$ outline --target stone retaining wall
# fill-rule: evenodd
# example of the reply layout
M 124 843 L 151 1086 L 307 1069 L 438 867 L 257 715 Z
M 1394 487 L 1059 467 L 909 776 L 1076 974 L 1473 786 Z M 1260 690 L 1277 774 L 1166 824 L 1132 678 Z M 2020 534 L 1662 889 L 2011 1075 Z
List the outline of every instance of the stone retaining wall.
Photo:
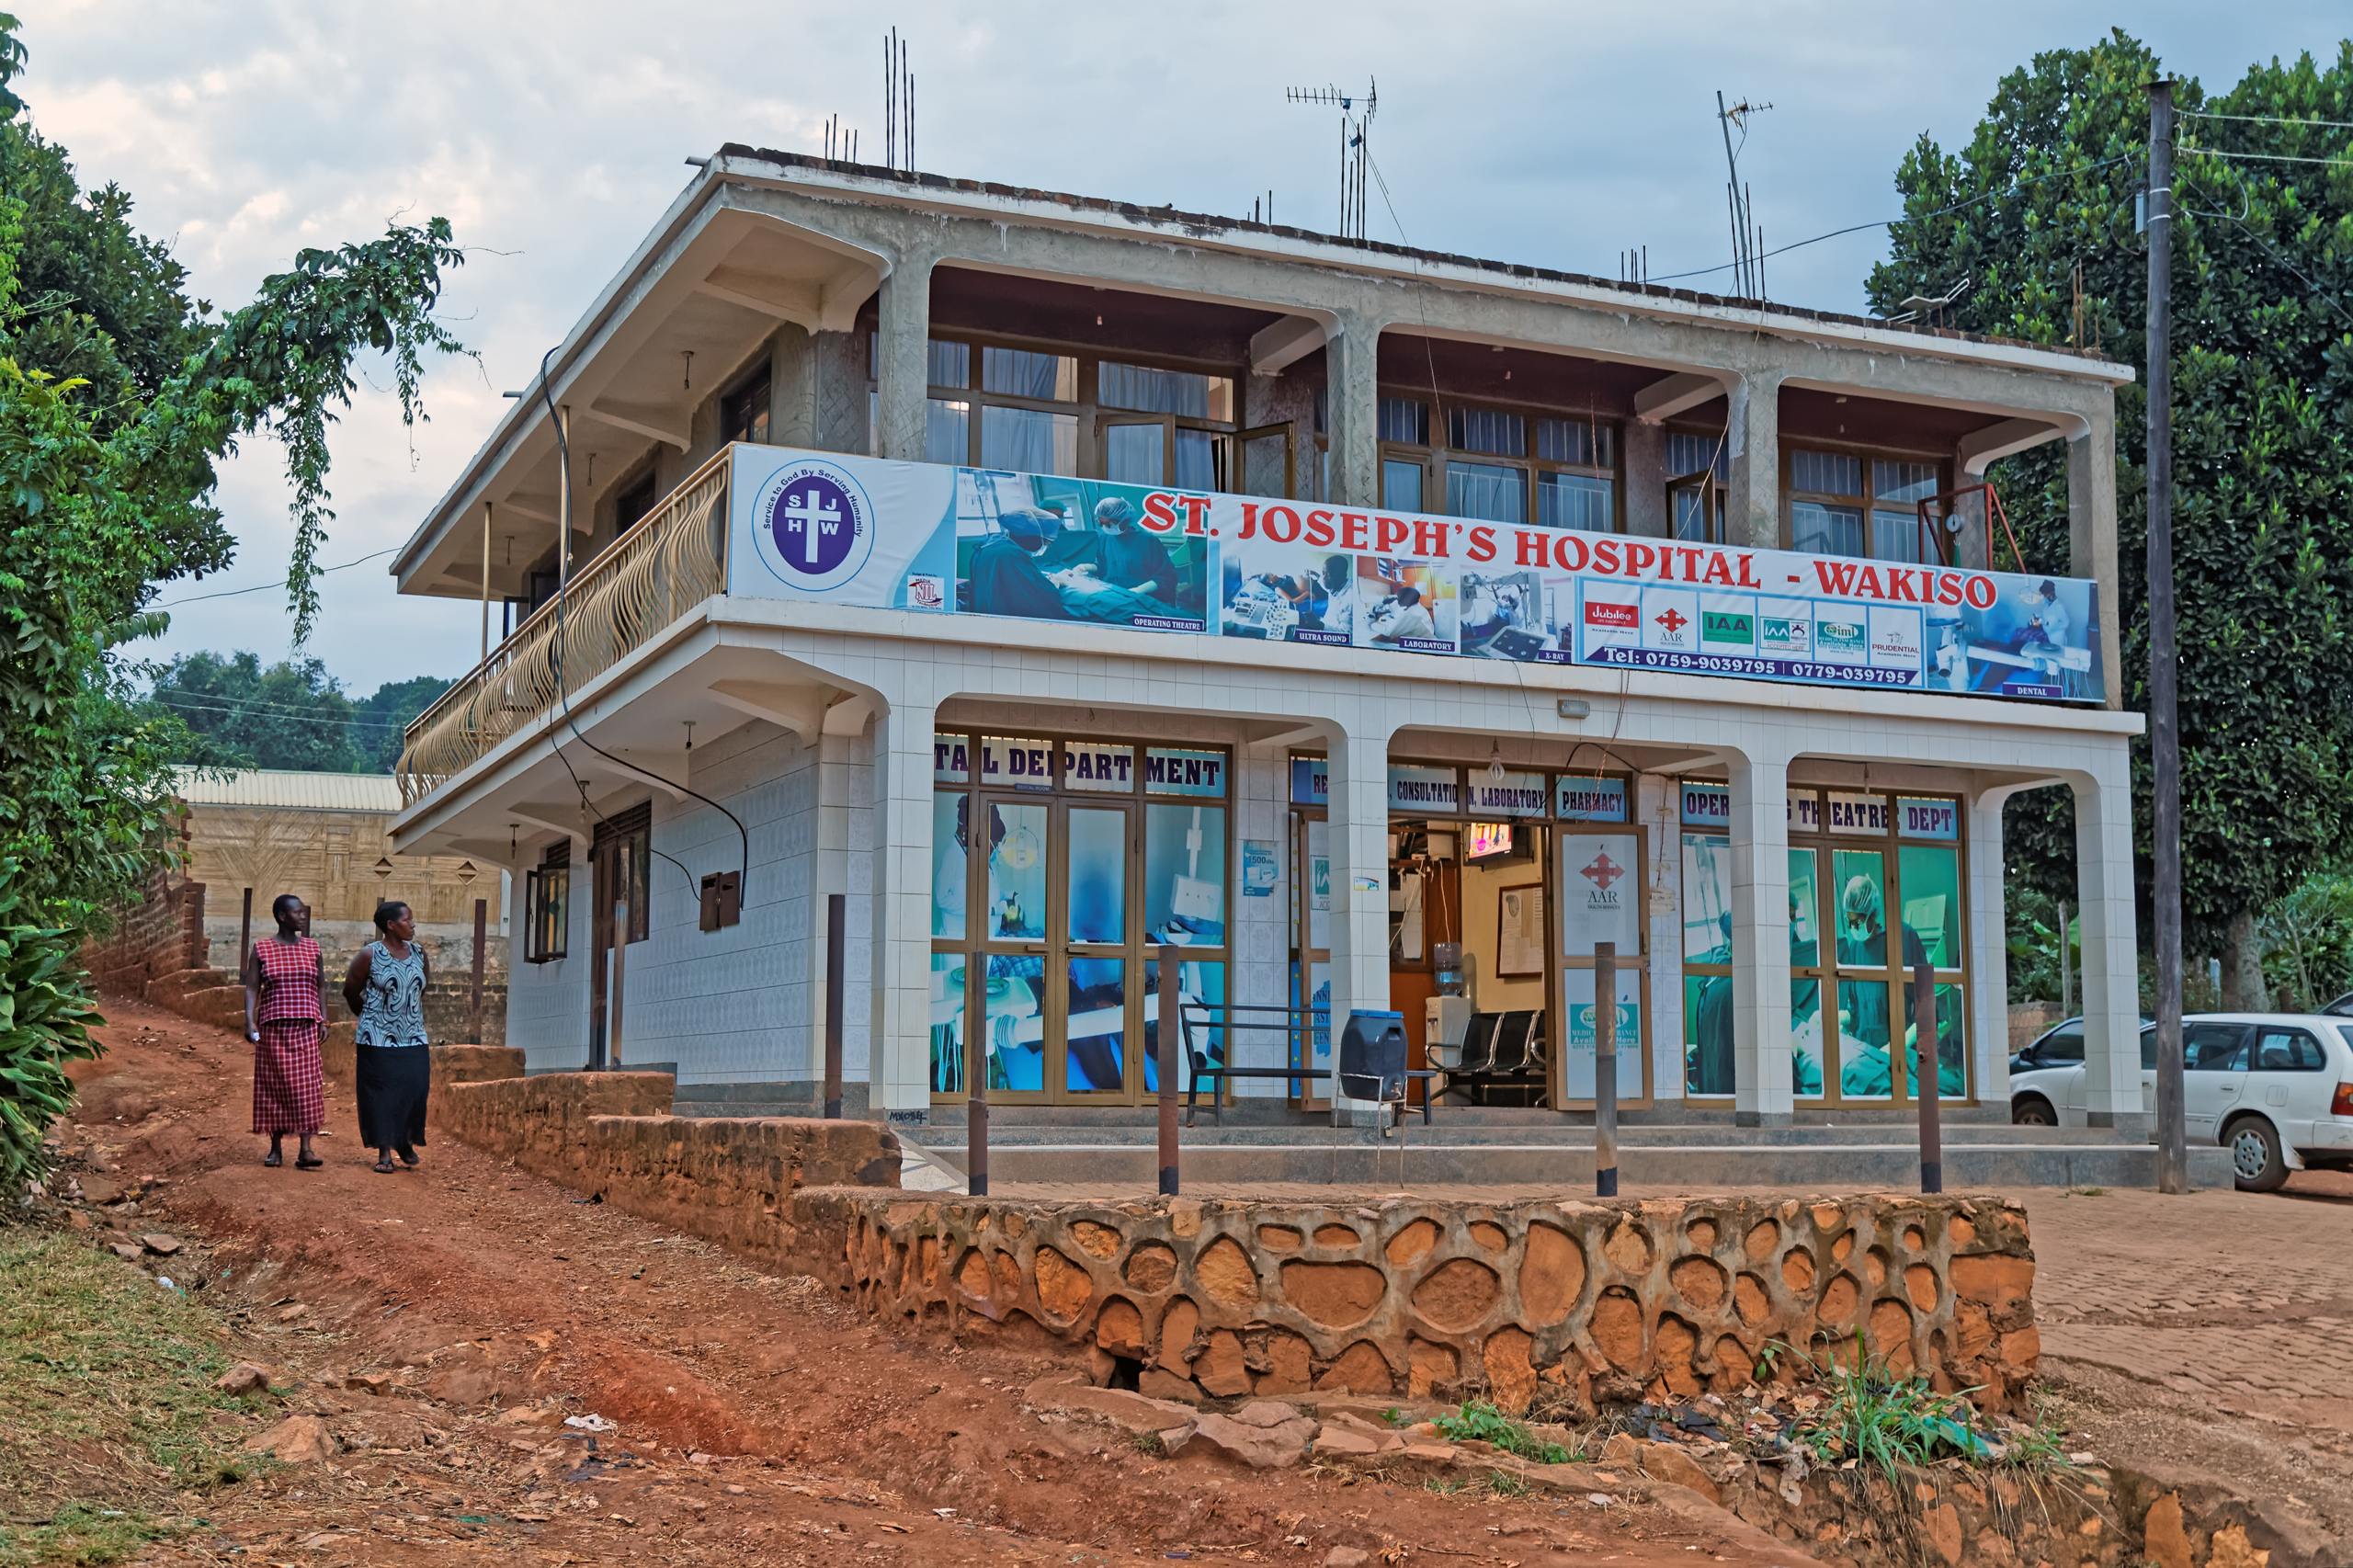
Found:
M 854 1190 L 898 1186 L 901 1155 L 897 1137 L 878 1122 L 783 1118 L 730 1119 L 669 1117 L 674 1079 L 660 1073 L 554 1074 L 449 1085 L 439 1122 L 452 1135 L 533 1172 L 662 1224 L 729 1247 L 779 1271 L 804 1271 L 824 1244 L 806 1235 L 795 1197 L 805 1187 Z
M 1161 1199 L 1114 1204 L 915 1199 L 852 1191 L 809 1191 L 800 1199 L 813 1233 L 827 1239 L 832 1281 L 866 1310 L 970 1332 L 1029 1324 L 1108 1380 L 1128 1365 L 1145 1395 L 1187 1400 L 1328 1391 L 1430 1399 L 1483 1393 L 1517 1415 L 1539 1400 L 1588 1409 L 1596 1399 L 1665 1398 L 1741 1387 L 1761 1376 L 1796 1377 L 1794 1354 L 1758 1369 L 1772 1343 L 1845 1358 L 1882 1356 L 1893 1368 L 1925 1369 L 1941 1389 L 1974 1388 L 1986 1408 L 2008 1408 L 2035 1368 L 2039 1348 L 2030 1300 L 2033 1266 L 2024 1210 L 1995 1198 L 1870 1196 L 1779 1201 L 1730 1198 L 1481 1206 L 1390 1199 L 1374 1207 Z

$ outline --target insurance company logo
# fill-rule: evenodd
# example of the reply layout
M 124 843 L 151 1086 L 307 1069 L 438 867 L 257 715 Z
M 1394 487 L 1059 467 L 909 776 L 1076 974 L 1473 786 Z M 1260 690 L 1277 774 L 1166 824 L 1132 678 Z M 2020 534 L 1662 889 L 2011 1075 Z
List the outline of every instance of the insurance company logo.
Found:
M 1815 629 L 1817 651 L 1824 659 L 1843 659 L 1849 662 L 1860 662 L 1868 655 L 1868 642 L 1865 627 L 1860 623 L 1824 619 L 1818 622 Z
M 1759 619 L 1759 642 L 1768 653 L 1804 657 L 1812 653 L 1812 624 L 1804 619 L 1767 616 Z
M 1597 600 L 1588 598 L 1584 605 L 1585 620 L 1588 626 L 1631 631 L 1639 631 L 1639 608 L 1635 603 Z
M 1659 629 L 1655 641 L 1658 645 L 1670 648 L 1688 647 L 1689 640 L 1684 630 L 1691 624 L 1690 618 L 1671 606 L 1653 618 L 1654 625 Z
M 1702 611 L 1702 642 L 1749 646 L 1755 642 L 1755 619 L 1751 615 L 1717 611 Z
M 1595 859 L 1581 869 L 1579 873 L 1605 892 L 1626 874 L 1625 869 L 1614 862 L 1605 851 L 1597 855 Z
M 788 585 L 812 594 L 834 589 L 856 577 L 871 553 L 874 531 L 873 506 L 863 487 L 845 469 L 823 460 L 804 460 L 789 464 L 767 480 L 756 496 L 754 515 L 762 561 Z

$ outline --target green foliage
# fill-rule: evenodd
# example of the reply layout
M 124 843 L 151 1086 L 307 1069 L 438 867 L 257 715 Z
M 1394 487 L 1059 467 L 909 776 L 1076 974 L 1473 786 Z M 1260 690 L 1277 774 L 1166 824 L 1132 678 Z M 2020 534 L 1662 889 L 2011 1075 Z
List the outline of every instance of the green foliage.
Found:
M 151 607 L 163 582 L 227 565 L 232 542 L 211 505 L 215 461 L 244 435 L 267 431 L 286 444 L 299 535 L 289 584 L 300 642 L 316 612 L 313 561 L 328 517 L 326 427 L 348 401 L 358 355 L 388 355 L 404 416 L 415 419 L 422 354 L 459 347 L 430 317 L 445 270 L 462 261 L 444 220 L 398 226 L 369 244 L 303 251 L 246 306 L 214 322 L 209 304 L 186 298 L 185 275 L 165 249 L 130 226 L 131 199 L 113 186 L 85 196 L 63 153 L 16 118 L 0 122 L 0 854 L 23 867 L 23 894 L 76 925 L 134 888 L 165 854 L 172 761 L 195 744 L 178 719 L 136 702 L 120 649 L 167 624 Z M 13 88 L 26 59 L 14 17 L 0 17 L 0 110 L 21 108 Z
M 2007 995 L 2012 1005 L 2035 1000 L 2056 1004 L 2062 1001 L 2061 965 L 2063 959 L 2057 902 L 2030 881 L 2022 880 L 2012 884 L 2005 898 Z M 2071 904 L 2067 915 L 2064 956 L 2071 976 L 2068 999 L 2080 1005 L 2081 949 L 2081 921 Z
M 1484 1484 L 1489 1495 L 1505 1500 L 1517 1500 L 1529 1496 L 1531 1489 L 1525 1478 L 1502 1471 L 1491 1471 Z
M 210 1492 L 275 1462 L 239 1455 L 234 1446 L 241 1429 L 213 1424 L 240 1403 L 209 1386 L 226 1362 L 205 1313 L 186 1297 L 75 1237 L 21 1230 L 0 1233 L 0 1342 L 9 1346 L 9 1374 L 0 1380 L 0 1492 L 11 1500 L 0 1529 L 0 1568 L 36 1563 L 99 1564 L 128 1561 L 145 1544 L 183 1528 L 153 1513 L 159 1480 L 184 1494 Z
M 2267 984 L 2276 1007 L 2290 1011 L 2313 1009 L 2353 989 L 2353 876 L 2335 870 L 2313 874 L 2273 903 L 2263 914 L 2258 926 L 2266 949 L 2263 961 Z
M 199 764 L 332 772 L 354 771 L 365 765 L 349 734 L 355 707 L 318 659 L 279 662 L 265 669 L 255 653 L 242 652 L 224 658 L 208 652 L 184 655 L 158 672 L 150 698 L 157 707 L 181 720 L 190 733 L 190 748 L 178 760 Z
M 1504 1415 L 1493 1403 L 1474 1402 L 1464 1404 L 1455 1415 L 1438 1416 L 1435 1425 L 1439 1435 L 1450 1441 L 1483 1441 L 1501 1450 L 1538 1463 L 1566 1463 L 1575 1457 L 1569 1449 L 1536 1437 L 1526 1426 Z
M 388 774 L 394 771 L 404 748 L 405 726 L 448 690 L 452 682 L 438 677 L 418 676 L 406 681 L 381 685 L 374 694 L 354 704 L 354 744 L 364 758 L 363 770 Z
M 11 1205 L 28 1183 L 48 1175 L 42 1144 L 51 1122 L 72 1107 L 74 1089 L 63 1070 L 66 1062 L 97 1059 L 103 1050 L 88 1034 L 89 1026 L 102 1021 L 87 999 L 78 959 L 79 933 L 41 924 L 24 894 L 16 863 L 0 859 L 0 1192 Z
M 1949 1456 L 1978 1462 L 1993 1457 L 1995 1447 L 1972 1427 L 1975 1413 L 1964 1394 L 1938 1394 L 1925 1377 L 1895 1375 L 1881 1358 L 1872 1358 L 1851 1369 L 1834 1363 L 1824 1368 L 1824 1403 L 1792 1425 L 1791 1437 L 1805 1442 L 1818 1458 L 1833 1463 L 1852 1458 L 1879 1469 L 1894 1482 L 1899 1467 L 1919 1467 Z
M 2182 81 L 2174 250 L 2175 549 L 2183 778 L 2184 929 L 2188 953 L 2216 951 L 2232 915 L 2268 905 L 2331 856 L 2353 824 L 2345 769 L 2353 751 L 2353 646 L 2341 608 L 2353 586 L 2353 233 L 2352 131 L 2194 118 L 2196 112 L 2353 122 L 2353 42 L 2325 70 L 2309 57 L 2254 66 L 2231 92 L 2210 99 L 2196 80 Z M 2148 82 L 2161 72 L 2153 52 L 2120 30 L 2088 49 L 2051 51 L 2006 78 L 1968 146 L 1949 153 L 1923 135 L 1896 173 L 1907 211 L 1869 287 L 1876 307 L 1971 280 L 1949 324 L 2031 342 L 2082 347 L 2145 371 L 2146 248 L 2133 227 L 2133 194 L 2144 181 Z M 2146 710 L 2145 380 L 2118 389 L 2116 440 L 2124 699 Z M 2054 443 L 2003 461 L 1993 472 L 2033 571 L 2065 572 L 2071 563 L 2064 450 Z M 2013 866 L 2052 897 L 2073 892 L 2074 802 L 2063 790 L 2014 796 L 2006 815 Z M 2136 848 L 2148 855 L 2149 762 L 2145 743 L 2135 749 Z M 2202 149 L 2338 160 L 2333 164 L 2234 163 Z

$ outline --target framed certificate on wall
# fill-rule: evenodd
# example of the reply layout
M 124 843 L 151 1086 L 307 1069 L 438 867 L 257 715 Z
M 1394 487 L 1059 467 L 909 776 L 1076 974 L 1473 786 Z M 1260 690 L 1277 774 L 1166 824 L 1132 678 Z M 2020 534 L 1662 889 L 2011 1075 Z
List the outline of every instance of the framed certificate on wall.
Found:
M 1542 976 L 1546 965 L 1543 885 L 1539 881 L 1499 889 L 1498 937 L 1495 972 L 1498 978 Z

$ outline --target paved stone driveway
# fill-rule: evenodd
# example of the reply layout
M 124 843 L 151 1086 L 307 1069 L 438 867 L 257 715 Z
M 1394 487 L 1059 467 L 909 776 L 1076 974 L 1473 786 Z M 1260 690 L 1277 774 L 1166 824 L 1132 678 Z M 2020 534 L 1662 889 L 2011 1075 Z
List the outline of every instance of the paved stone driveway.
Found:
M 2287 1402 L 2347 1403 L 2353 1396 L 2353 1176 L 2302 1175 L 2279 1195 L 2253 1195 L 2220 1188 L 2169 1199 L 2147 1190 L 2113 1189 L 2099 1197 L 2075 1196 L 2055 1188 L 2013 1189 L 2003 1194 L 2028 1206 L 2037 1262 L 2034 1295 L 2043 1356 L 2099 1365 L 2242 1414 L 2287 1417 L 2320 1413 Z M 1345 1204 L 1394 1189 L 1294 1184 L 1203 1184 L 1186 1186 L 1188 1196 Z M 995 1196 L 1079 1200 L 1147 1197 L 1150 1188 L 1003 1183 Z M 1556 1187 L 1415 1186 L 1415 1194 L 1491 1203 L 1563 1197 Z M 1629 1186 L 1627 1197 L 1664 1197 L 1681 1188 Z M 1781 1188 L 1753 1190 L 1810 1195 L 1820 1188 Z

